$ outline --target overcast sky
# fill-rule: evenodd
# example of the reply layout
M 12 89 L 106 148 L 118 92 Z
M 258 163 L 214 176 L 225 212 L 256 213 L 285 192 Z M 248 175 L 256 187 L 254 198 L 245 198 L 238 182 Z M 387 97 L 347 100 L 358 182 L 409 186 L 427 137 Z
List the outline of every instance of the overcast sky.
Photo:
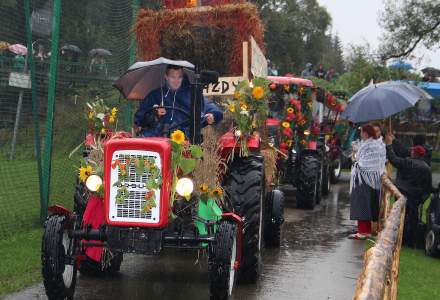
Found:
M 365 44 L 366 41 L 371 45 L 373 49 L 378 47 L 380 38 L 382 31 L 379 25 L 379 13 L 383 8 L 383 0 L 318 0 L 319 3 L 327 8 L 332 18 L 332 32 L 338 34 L 345 48 L 350 44 Z M 433 67 L 440 68 L 440 50 L 433 52 L 422 49 L 420 49 L 415 53 L 419 56 L 423 56 L 423 60 L 411 62 L 419 70 L 428 65 Z

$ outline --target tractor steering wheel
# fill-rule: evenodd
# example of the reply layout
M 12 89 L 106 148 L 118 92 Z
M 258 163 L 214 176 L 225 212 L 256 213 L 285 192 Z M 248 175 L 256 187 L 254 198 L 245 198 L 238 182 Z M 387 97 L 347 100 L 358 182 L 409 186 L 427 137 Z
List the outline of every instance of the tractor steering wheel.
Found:
M 144 113 L 144 120 L 147 115 L 148 115 L 154 110 L 161 108 L 169 109 L 179 111 L 183 113 L 185 115 L 186 119 L 176 124 L 171 125 L 173 126 L 168 126 L 168 124 L 163 124 L 161 136 L 168 137 L 174 129 L 178 128 L 184 125 L 190 121 L 190 114 L 182 108 L 169 106 L 155 106 L 148 110 Z

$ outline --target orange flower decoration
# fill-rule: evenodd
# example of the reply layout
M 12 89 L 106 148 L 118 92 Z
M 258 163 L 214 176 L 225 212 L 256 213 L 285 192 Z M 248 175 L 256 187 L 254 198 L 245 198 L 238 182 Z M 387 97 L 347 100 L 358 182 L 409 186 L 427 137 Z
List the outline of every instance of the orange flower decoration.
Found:
M 259 100 L 263 98 L 264 94 L 264 89 L 262 87 L 258 86 L 257 86 L 252 89 L 252 95 L 255 99 Z
M 288 114 L 289 113 L 293 113 L 294 111 L 294 109 L 290 107 L 287 109 Z

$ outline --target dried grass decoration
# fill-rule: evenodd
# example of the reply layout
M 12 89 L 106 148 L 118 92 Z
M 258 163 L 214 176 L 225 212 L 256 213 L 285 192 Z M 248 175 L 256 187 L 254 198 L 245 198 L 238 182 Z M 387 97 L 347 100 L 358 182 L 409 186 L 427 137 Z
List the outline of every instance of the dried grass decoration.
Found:
M 249 36 L 253 36 L 260 48 L 264 50 L 264 28 L 256 6 L 249 3 L 241 3 L 214 7 L 206 6 L 194 8 L 172 10 L 166 9 L 157 11 L 148 9 L 144 9 L 139 12 L 138 19 L 135 27 L 138 49 L 138 55 L 144 60 L 150 60 L 166 54 L 169 59 L 185 59 L 196 63 L 206 68 L 215 69 L 222 73 L 216 66 L 216 64 L 226 65 L 228 70 L 222 70 L 230 75 L 242 75 L 242 41 L 249 41 Z

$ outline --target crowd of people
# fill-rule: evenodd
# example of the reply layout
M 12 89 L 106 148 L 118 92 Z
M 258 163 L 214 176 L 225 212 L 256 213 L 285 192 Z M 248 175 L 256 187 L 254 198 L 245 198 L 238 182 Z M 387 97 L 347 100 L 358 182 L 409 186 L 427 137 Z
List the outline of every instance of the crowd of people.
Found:
M 317 69 L 314 69 L 314 67 L 312 63 L 307 63 L 305 69 L 302 71 L 300 76 L 303 78 L 310 77 L 315 77 L 329 81 L 331 81 L 336 80 L 339 75 L 334 68 L 330 67 L 328 71 L 324 68 L 323 64 L 319 64 Z M 268 61 L 268 75 L 271 76 L 278 76 L 280 75 L 277 67 L 275 63 L 269 60 Z
M 431 163 L 432 149 L 426 142 L 424 135 L 415 135 L 412 147 L 406 148 L 390 131 L 384 135 L 379 124 L 366 124 L 360 128 L 360 141 L 353 144 L 353 164 L 351 173 L 350 192 L 350 219 L 357 221 L 358 225 L 357 232 L 348 236 L 353 239 L 365 239 L 371 237 L 373 232 L 372 223 L 378 221 L 380 208 L 381 177 L 384 172 L 387 161 L 397 170 L 395 184 L 402 194 L 407 198 L 405 223 L 404 227 L 403 244 L 412 247 L 416 247 L 418 237 L 419 211 L 420 207 L 429 196 L 432 190 L 432 178 Z

